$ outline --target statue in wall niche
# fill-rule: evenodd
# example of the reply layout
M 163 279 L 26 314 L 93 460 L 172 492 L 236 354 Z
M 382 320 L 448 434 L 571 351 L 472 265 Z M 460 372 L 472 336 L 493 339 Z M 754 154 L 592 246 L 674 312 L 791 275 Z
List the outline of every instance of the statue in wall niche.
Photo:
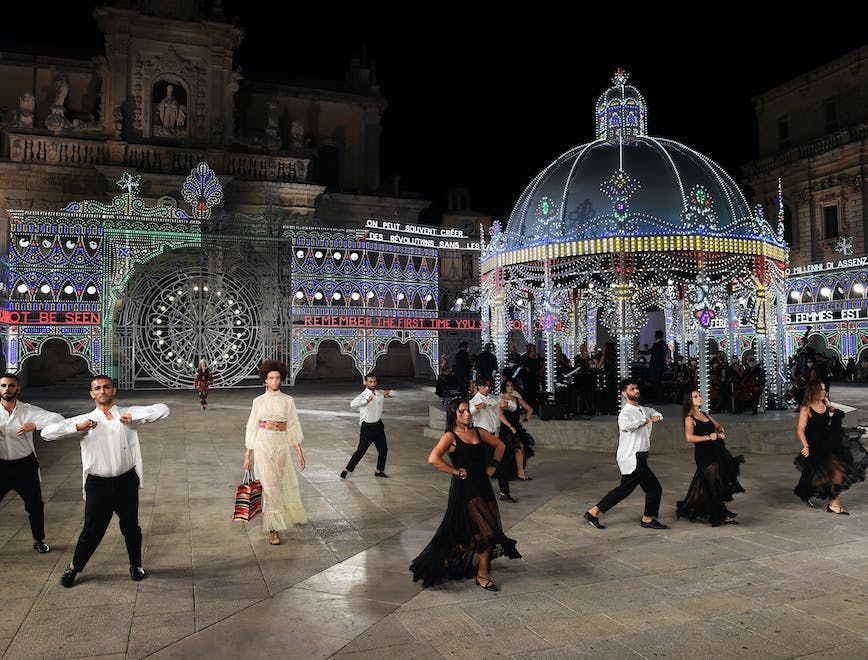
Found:
M 291 124 L 291 143 L 292 151 L 302 151 L 304 148 L 304 127 L 301 121 L 295 119 Z
M 173 85 L 168 85 L 166 91 L 166 96 L 163 98 L 158 106 L 158 116 L 161 124 L 164 128 L 171 129 L 175 129 L 178 123 L 179 105 L 173 94 Z
M 34 128 L 34 122 L 36 103 L 34 95 L 29 92 L 26 92 L 19 97 L 17 116 L 13 126 L 27 128 Z
M 171 83 L 166 86 L 166 95 L 158 104 L 156 110 L 156 115 L 160 124 L 164 129 L 173 130 L 183 128 L 186 124 L 186 107 L 180 105 L 178 101 L 174 96 L 174 87 Z

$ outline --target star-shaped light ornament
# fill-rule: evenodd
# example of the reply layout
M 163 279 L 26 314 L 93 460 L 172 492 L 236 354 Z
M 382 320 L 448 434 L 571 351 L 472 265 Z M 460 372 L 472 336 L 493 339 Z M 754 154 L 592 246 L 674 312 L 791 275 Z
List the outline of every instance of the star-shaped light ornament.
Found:
M 853 236 L 839 236 L 836 243 L 834 247 L 834 251 L 844 255 L 851 255 L 853 250 Z
M 124 189 L 129 193 L 138 193 L 138 189 L 140 184 L 141 175 L 133 175 L 127 172 L 124 172 L 120 179 L 116 183 L 120 188 Z

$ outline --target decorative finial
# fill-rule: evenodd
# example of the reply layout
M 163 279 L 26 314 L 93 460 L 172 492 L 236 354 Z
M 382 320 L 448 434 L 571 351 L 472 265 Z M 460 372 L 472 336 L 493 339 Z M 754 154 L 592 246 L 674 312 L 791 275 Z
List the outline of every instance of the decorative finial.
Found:
M 138 193 L 140 183 L 141 175 L 133 175 L 127 172 L 124 172 L 120 179 L 115 183 L 121 188 L 126 190 L 128 194 Z
M 211 217 L 212 209 L 223 201 L 222 188 L 216 175 L 207 163 L 201 162 L 191 170 L 190 174 L 185 181 L 182 188 L 182 196 L 192 207 L 194 217 L 203 220 Z
M 629 73 L 626 70 L 619 67 L 616 71 L 611 81 L 616 85 L 622 86 L 626 84 L 629 77 Z

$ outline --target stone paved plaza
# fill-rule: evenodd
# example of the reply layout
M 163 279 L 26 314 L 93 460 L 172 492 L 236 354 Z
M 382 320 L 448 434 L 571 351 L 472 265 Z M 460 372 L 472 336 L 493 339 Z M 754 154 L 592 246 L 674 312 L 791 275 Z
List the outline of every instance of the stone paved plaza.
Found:
M 57 580 L 71 556 L 83 517 L 79 446 L 74 440 L 36 443 L 42 467 L 49 555 L 34 553 L 22 502 L 10 494 L 0 504 L 0 647 L 4 658 L 234 658 L 246 653 L 275 658 L 621 658 L 868 657 L 868 484 L 858 484 L 841 498 L 853 514 L 845 517 L 806 507 L 791 493 L 798 476 L 791 462 L 798 447 L 793 413 L 793 453 L 782 455 L 747 454 L 742 482 L 747 490 L 732 503 L 741 525 L 716 527 L 674 519 L 675 501 L 683 496 L 694 470 L 690 449 L 652 454 L 650 461 L 665 488 L 661 517 L 672 529 L 657 532 L 639 527 L 643 496 L 638 492 L 604 516 L 605 530 L 594 530 L 580 515 L 617 482 L 615 419 L 600 428 L 611 437 L 611 452 L 540 446 L 528 469 L 534 480 L 512 484 L 517 504 L 500 503 L 503 522 L 525 559 L 494 561 L 493 574 L 502 591 L 492 595 L 467 580 L 425 590 L 411 581 L 407 565 L 429 540 L 444 510 L 450 478 L 425 463 L 434 441 L 422 436 L 430 405 L 440 403 L 427 383 L 383 381 L 381 387 L 399 386 L 400 396 L 385 403 L 391 479 L 374 479 L 374 448 L 347 481 L 337 477 L 358 442 L 357 417 L 347 403 L 361 388 L 355 383 L 301 383 L 294 390 L 305 434 L 306 469 L 299 480 L 310 523 L 284 533 L 282 546 L 270 546 L 259 522 L 248 525 L 231 521 L 234 488 L 242 475 L 243 429 L 255 390 L 212 391 L 208 412 L 201 411 L 194 391 L 120 393 L 118 403 L 168 402 L 173 415 L 140 431 L 145 467 L 140 513 L 148 578 L 138 584 L 129 580 L 125 549 L 116 521 L 73 589 L 62 589 Z M 24 390 L 21 399 L 70 415 L 91 409 L 86 382 L 73 388 Z M 862 407 L 845 422 L 853 426 L 868 410 L 868 390 L 858 386 L 835 386 L 831 398 Z M 669 406 L 663 424 L 681 425 L 678 409 Z

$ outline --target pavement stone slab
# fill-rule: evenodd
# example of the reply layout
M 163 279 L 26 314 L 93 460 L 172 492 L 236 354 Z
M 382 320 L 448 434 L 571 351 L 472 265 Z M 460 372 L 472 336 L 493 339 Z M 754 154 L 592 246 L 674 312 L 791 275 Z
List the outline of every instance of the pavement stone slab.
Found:
M 347 404 L 358 389 L 356 382 L 306 382 L 288 391 L 296 398 L 305 435 L 306 469 L 298 477 L 310 524 L 283 531 L 281 546 L 270 546 L 259 520 L 247 525 L 231 521 L 234 490 L 242 475 L 244 423 L 257 389 L 214 390 L 207 413 L 200 411 L 194 391 L 121 392 L 119 403 L 167 402 L 173 412 L 169 420 L 141 428 L 146 481 L 139 497 L 147 580 L 130 582 L 123 539 L 114 523 L 74 589 L 61 589 L 57 579 L 72 555 L 83 516 L 79 446 L 76 441 L 36 442 L 42 468 L 49 555 L 34 554 L 22 502 L 11 494 L 0 502 L 0 650 L 1 657 L 221 658 L 247 652 L 284 658 L 289 647 L 309 658 L 423 658 L 505 656 L 526 658 L 745 657 L 866 657 L 868 570 L 868 484 L 857 484 L 841 497 L 853 515 L 840 517 L 806 507 L 791 492 L 798 475 L 789 456 L 747 454 L 741 477 L 747 491 L 732 502 L 742 524 L 720 528 L 676 519 L 675 508 L 695 471 L 690 447 L 652 454 L 652 464 L 664 488 L 660 518 L 672 528 L 656 533 L 639 527 L 643 495 L 639 491 L 603 516 L 607 530 L 591 529 L 581 515 L 619 480 L 613 450 L 587 451 L 539 443 L 528 469 L 534 480 L 511 485 L 518 504 L 499 503 L 503 525 L 526 558 L 493 561 L 492 573 L 502 590 L 492 595 L 464 579 L 424 590 L 410 579 L 409 562 L 427 544 L 443 516 L 450 479 L 425 461 L 435 441 L 424 436 L 428 405 L 440 405 L 429 383 L 395 381 L 403 396 L 390 400 L 384 417 L 390 446 L 387 480 L 373 478 L 375 455 L 373 448 L 346 481 L 337 476 L 356 447 L 359 420 Z M 25 388 L 21 399 L 70 415 L 90 409 L 86 388 Z M 868 409 L 868 386 L 836 388 L 843 402 Z M 613 449 L 616 438 L 614 418 L 593 420 Z M 577 420 L 558 428 L 565 434 L 585 423 Z M 678 423 L 678 411 L 673 407 L 663 423 Z

